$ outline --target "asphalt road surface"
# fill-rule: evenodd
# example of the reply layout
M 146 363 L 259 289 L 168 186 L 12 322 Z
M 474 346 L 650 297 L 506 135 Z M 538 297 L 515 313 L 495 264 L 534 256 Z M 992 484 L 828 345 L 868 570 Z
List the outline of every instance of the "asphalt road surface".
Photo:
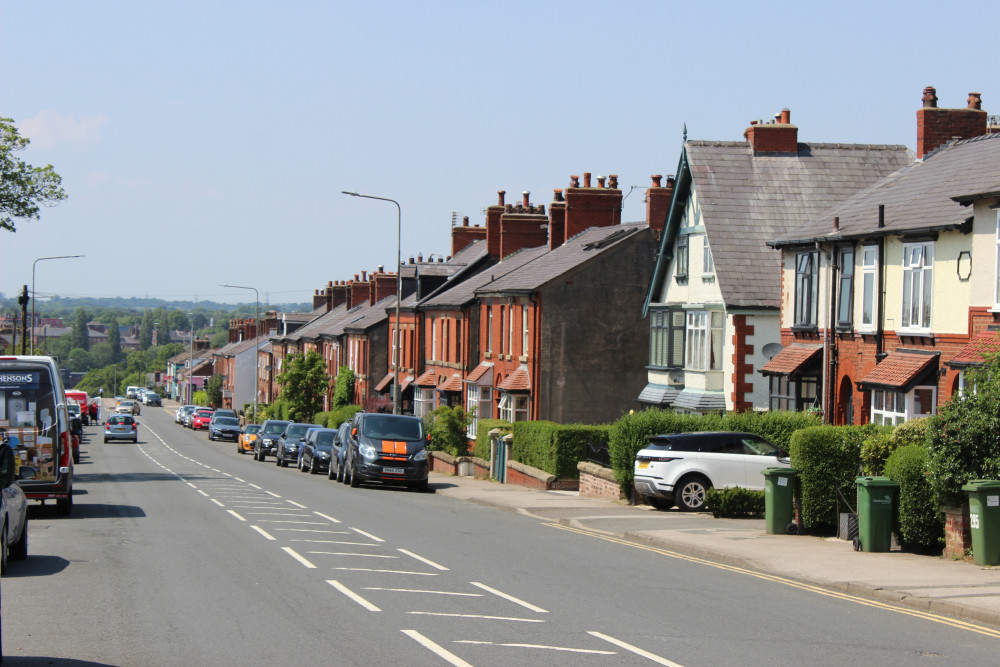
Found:
M 167 409 L 143 408 L 139 443 L 102 443 L 102 427 L 88 426 L 81 464 L 77 465 L 73 515 L 57 518 L 53 505 L 32 508 L 28 560 L 12 563 L 3 581 L 3 646 L 7 665 L 262 665 L 266 664 L 547 665 L 995 665 L 1000 651 L 1000 632 L 968 630 L 946 620 L 929 620 L 900 609 L 746 573 L 698 559 L 677 558 L 649 546 L 599 539 L 540 520 L 457 501 L 441 494 L 372 487 L 358 489 L 237 454 L 233 443 L 209 442 L 206 433 L 181 428 Z M 447 486 L 447 477 L 433 477 L 432 489 Z

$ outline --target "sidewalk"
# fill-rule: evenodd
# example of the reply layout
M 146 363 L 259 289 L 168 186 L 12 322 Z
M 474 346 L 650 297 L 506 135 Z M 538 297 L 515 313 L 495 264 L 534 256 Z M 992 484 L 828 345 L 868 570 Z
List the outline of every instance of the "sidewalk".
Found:
M 440 495 L 509 511 L 554 523 L 651 546 L 689 556 L 816 585 L 847 594 L 1000 627 L 1000 568 L 981 567 L 970 563 L 900 552 L 878 553 L 855 552 L 849 541 L 811 536 L 766 535 L 764 520 L 717 519 L 706 513 L 687 513 L 676 510 L 659 511 L 643 506 L 631 506 L 601 499 L 583 498 L 574 492 L 540 491 L 490 481 L 431 473 L 431 484 Z

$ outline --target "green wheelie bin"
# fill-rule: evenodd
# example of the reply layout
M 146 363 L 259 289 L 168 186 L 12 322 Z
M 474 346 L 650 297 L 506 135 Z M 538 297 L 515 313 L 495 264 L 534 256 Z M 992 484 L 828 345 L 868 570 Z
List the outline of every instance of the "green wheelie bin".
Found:
M 971 531 L 973 560 L 976 565 L 1000 565 L 1000 481 L 992 480 L 973 480 L 961 488 L 969 495 L 969 514 Z
M 765 521 L 767 534 L 794 534 L 797 530 L 797 525 L 793 523 L 794 510 L 793 506 L 795 482 L 799 471 L 793 468 L 779 467 L 765 468 L 762 473 L 765 478 Z
M 857 477 L 856 481 L 858 492 L 858 535 L 854 543 L 854 549 L 869 552 L 888 552 L 891 547 L 895 502 L 898 492 L 898 483 L 884 477 Z

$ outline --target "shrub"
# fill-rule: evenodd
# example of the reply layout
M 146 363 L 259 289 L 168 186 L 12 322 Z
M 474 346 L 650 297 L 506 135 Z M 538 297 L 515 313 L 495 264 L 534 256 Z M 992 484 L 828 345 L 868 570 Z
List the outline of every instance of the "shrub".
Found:
M 479 419 L 477 423 L 477 432 L 474 451 L 475 456 L 486 460 L 490 460 L 491 446 L 489 432 L 496 428 L 500 428 L 509 433 L 511 429 L 511 423 L 505 420 L 493 419 Z
M 468 450 L 468 439 L 466 433 L 468 426 L 471 422 L 471 418 L 462 407 L 440 406 L 424 417 L 425 428 L 431 437 L 429 449 L 444 451 L 453 456 L 465 455 Z
M 207 391 L 199 390 L 195 391 L 192 397 L 192 404 L 199 406 L 209 406 Z
M 347 406 L 353 398 L 355 381 L 355 376 L 353 370 L 347 366 L 341 366 L 338 370 L 335 382 L 335 386 L 332 399 L 332 408 L 337 408 Z
M 921 418 L 900 424 L 892 428 L 891 432 L 882 432 L 874 433 L 864 440 L 861 450 L 862 470 L 864 475 L 876 476 L 883 475 L 886 462 L 892 452 L 903 446 L 911 444 L 924 444 L 930 422 L 927 418 Z
M 711 488 L 706 492 L 706 506 L 716 518 L 762 518 L 765 513 L 765 492 L 746 489 L 739 487 L 721 489 Z
M 898 528 L 897 532 L 900 544 L 904 549 L 923 552 L 940 552 L 944 545 L 944 515 L 939 511 L 927 473 L 928 453 L 926 446 L 919 444 L 906 444 L 895 450 L 889 457 L 885 465 L 885 475 L 899 484 Z

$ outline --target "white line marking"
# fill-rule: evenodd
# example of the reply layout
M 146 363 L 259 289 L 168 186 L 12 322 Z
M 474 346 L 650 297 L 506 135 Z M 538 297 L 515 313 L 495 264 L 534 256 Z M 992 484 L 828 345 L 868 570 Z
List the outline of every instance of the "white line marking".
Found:
M 390 592 L 419 593 L 451 596 L 474 597 L 483 597 L 484 594 L 474 593 L 439 591 L 414 589 L 389 588 L 371 587 L 365 587 L 365 590 L 376 590 Z
M 588 631 L 589 634 L 613 644 L 647 659 L 667 667 L 683 667 L 679 664 L 671 661 L 617 639 L 596 631 Z
M 370 611 L 377 612 L 381 612 L 380 608 L 358 595 L 336 580 L 327 580 L 327 583 L 363 607 Z
M 269 534 L 264 530 L 258 526 L 254 525 L 249 526 L 256 531 L 269 540 L 276 541 L 276 538 L 275 538 Z
M 514 603 L 522 606 L 530 610 L 540 613 L 548 613 L 547 610 L 541 608 L 490 587 L 478 582 L 469 582 L 473 585 Z
M 280 528 L 276 530 L 288 532 L 299 532 L 314 533 L 332 535 L 349 535 L 350 533 L 346 531 L 325 530 L 300 528 Z M 369 543 L 345 543 L 348 544 L 362 544 L 366 546 L 379 546 Z M 318 541 L 322 542 L 324 540 L 301 540 L 304 541 Z
M 316 522 L 302 521 L 275 520 L 271 519 L 264 519 L 260 521 L 260 523 L 285 524 L 294 524 L 317 525 L 327 525 Z
M 320 512 L 316 511 L 315 514 L 333 523 L 341 523 L 341 521 Z
M 227 510 L 227 512 L 239 520 L 243 522 L 246 522 L 247 520 L 239 514 L 233 510 Z
M 342 552 L 310 551 L 309 554 L 324 555 L 345 556 L 349 556 L 361 558 L 377 558 L 398 559 L 398 556 L 388 555 L 354 553 Z
M 187 485 L 194 489 L 198 489 L 197 488 L 193 483 L 189 482 L 187 482 Z
M 293 538 L 289 541 L 314 544 L 329 544 L 366 547 L 378 548 L 379 545 L 368 543 L 360 543 L 344 541 L 311 539 Z M 314 531 L 318 533 L 322 531 Z
M 424 636 L 416 630 L 400 630 L 405 634 L 416 641 L 423 646 L 443 659 L 456 667 L 472 667 L 472 665 Z
M 285 512 L 248 512 L 248 514 L 256 515 L 261 516 L 275 516 L 298 517 L 302 517 L 301 514 Z
M 237 477 L 233 477 L 234 480 L 238 482 L 245 483 L 246 483 L 245 480 L 242 479 Z
M 211 499 L 212 502 L 216 504 L 220 507 L 224 507 L 225 505 L 221 502 L 215 499 Z
M 301 509 L 307 509 L 307 507 L 294 501 L 286 499 L 286 502 Z
M 545 621 L 541 619 L 529 619 L 513 617 L 505 617 L 485 615 L 449 613 L 437 612 L 415 611 L 409 611 L 407 614 L 461 618 L 473 618 L 491 620 L 497 620 L 532 623 L 544 623 Z
M 260 490 L 262 490 L 262 487 L 252 483 L 249 483 L 248 485 L 253 488 Z
M 399 548 L 398 551 L 413 558 L 439 570 L 443 571 L 447 571 L 450 569 L 437 563 L 413 553 L 405 549 Z
M 351 527 L 350 529 L 375 541 L 380 543 L 386 541 L 382 539 L 368 533 L 357 528 Z
M 306 567 L 312 569 L 316 569 L 316 566 L 308 560 L 300 555 L 296 552 L 290 547 L 282 547 L 282 550 L 290 555 Z
M 276 498 L 281 498 L 281 496 L 277 494 L 270 491 L 265 491 L 267 494 L 272 496 Z
M 565 647 L 532 644 L 512 643 L 498 643 L 487 641 L 463 640 L 455 640 L 455 643 L 465 644 L 484 645 L 507 647 L 540 649 L 567 652 L 606 655 L 616 655 L 616 653 L 611 651 L 584 649 Z
M 200 489 L 198 489 L 197 492 L 202 495 L 206 497 L 209 497 L 209 494 L 204 491 Z
M 380 573 L 399 574 L 419 576 L 439 576 L 435 573 L 418 572 L 408 571 L 402 571 L 379 569 L 341 567 L 335 567 L 331 569 L 342 571 L 350 571 L 365 572 Z

